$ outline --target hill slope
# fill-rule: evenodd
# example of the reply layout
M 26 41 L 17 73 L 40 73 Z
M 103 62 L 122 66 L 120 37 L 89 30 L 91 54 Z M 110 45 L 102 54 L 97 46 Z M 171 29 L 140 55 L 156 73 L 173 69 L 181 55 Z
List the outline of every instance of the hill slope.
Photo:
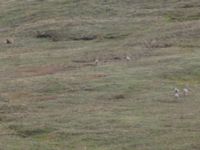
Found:
M 164 150 L 168 149 L 175 150 L 200 150 L 200 114 L 199 88 L 200 80 L 200 50 L 200 5 L 199 0 L 105 0 L 22 0 L 0 0 L 0 7 L 0 113 L 0 147 L 5 150 L 61 150 L 65 149 L 82 150 Z M 187 97 L 182 96 L 177 100 L 173 94 L 173 88 L 177 87 L 181 89 L 187 85 L 191 90 Z M 13 39 L 13 44 L 4 44 L 5 39 Z M 100 60 L 96 66 L 95 62 L 96 59 Z M 130 60 L 125 59 L 129 56 Z

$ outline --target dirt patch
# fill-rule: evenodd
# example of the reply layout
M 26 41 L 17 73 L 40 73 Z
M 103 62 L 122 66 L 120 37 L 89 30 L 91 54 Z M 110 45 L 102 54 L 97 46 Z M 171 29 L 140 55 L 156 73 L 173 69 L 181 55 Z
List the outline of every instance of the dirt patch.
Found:
M 91 60 L 72 60 L 72 62 L 77 63 L 91 63 L 93 61 Z
M 46 66 L 30 67 L 22 67 L 20 68 L 16 71 L 19 76 L 22 77 L 40 76 L 44 75 L 53 74 L 60 72 L 66 71 L 66 70 L 70 68 L 63 65 L 46 65 Z
M 31 96 L 31 94 L 26 92 L 11 92 L 13 93 L 9 93 L 9 99 L 17 99 L 26 98 Z

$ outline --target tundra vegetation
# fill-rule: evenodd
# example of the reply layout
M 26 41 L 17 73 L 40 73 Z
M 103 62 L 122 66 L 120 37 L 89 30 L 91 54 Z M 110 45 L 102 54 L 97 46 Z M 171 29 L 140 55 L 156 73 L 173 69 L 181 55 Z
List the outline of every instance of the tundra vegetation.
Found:
M 200 150 L 200 145 L 200 35 L 200 5 L 199 0 L 0 0 L 0 149 L 5 150 Z M 174 97 L 174 88 L 183 89 L 186 85 L 189 89 L 187 96 Z M 6 39 L 12 40 L 9 44 L 4 43 Z

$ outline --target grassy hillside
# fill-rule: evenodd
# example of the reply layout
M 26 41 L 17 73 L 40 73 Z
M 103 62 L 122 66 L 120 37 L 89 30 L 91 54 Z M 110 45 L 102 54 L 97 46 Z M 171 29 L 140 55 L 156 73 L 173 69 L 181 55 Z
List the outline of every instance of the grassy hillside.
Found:
M 0 0 L 0 132 L 0 149 L 5 150 L 200 150 L 200 145 L 200 65 L 200 4 L 198 0 L 76 0 Z M 186 86 L 190 88 L 190 92 L 188 96 L 176 99 L 173 94 L 173 88 L 177 87 L 181 89 Z M 14 44 L 4 44 L 5 39 L 12 39 Z M 95 66 L 95 59 L 99 59 L 99 63 Z M 126 55 L 130 57 L 130 61 L 125 60 Z

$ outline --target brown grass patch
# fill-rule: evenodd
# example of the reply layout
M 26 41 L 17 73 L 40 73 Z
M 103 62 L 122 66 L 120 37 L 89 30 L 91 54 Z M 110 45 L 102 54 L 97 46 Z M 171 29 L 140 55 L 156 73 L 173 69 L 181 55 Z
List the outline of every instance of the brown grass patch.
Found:
M 10 94 L 10 98 L 13 99 L 18 99 L 25 98 L 31 96 L 31 94 L 26 92 L 14 92 Z

